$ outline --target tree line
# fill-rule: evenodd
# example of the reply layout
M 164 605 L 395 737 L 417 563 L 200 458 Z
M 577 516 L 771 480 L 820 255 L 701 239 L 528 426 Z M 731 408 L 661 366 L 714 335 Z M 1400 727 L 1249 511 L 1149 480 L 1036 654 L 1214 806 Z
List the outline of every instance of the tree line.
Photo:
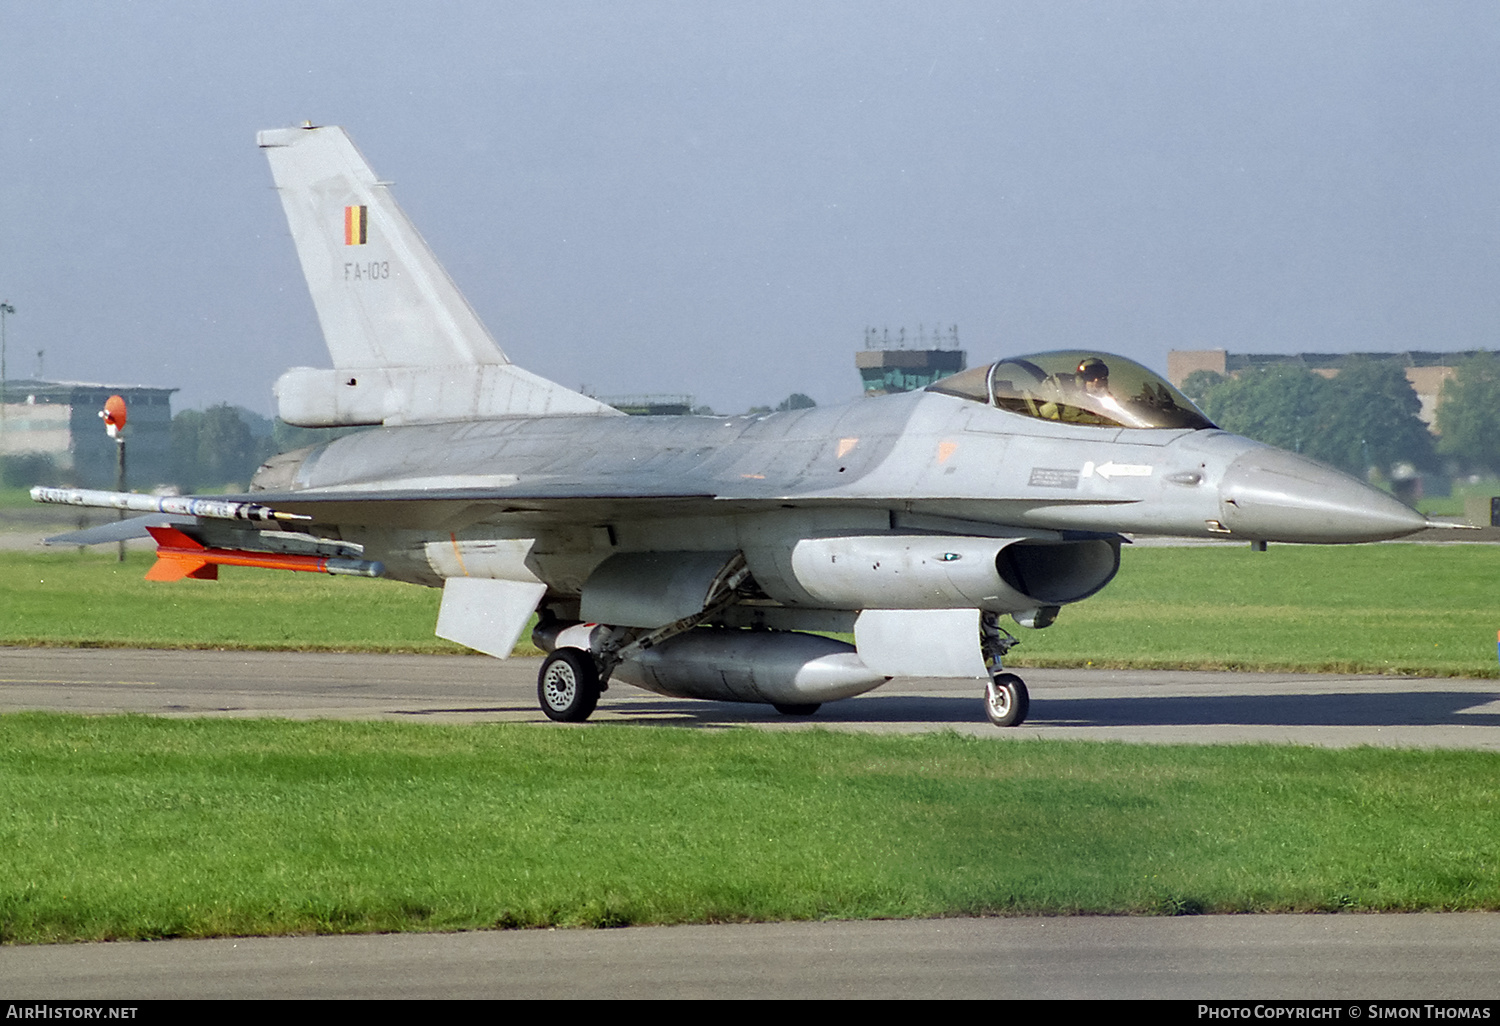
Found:
M 1209 371 L 1196 371 L 1184 380 L 1183 391 L 1222 429 L 1312 457 L 1362 478 L 1373 472 L 1387 479 L 1419 472 L 1500 473 L 1500 363 L 1492 354 L 1481 354 L 1456 367 L 1454 376 L 1443 384 L 1437 412 L 1438 438 L 1419 420 L 1420 402 L 1399 363 L 1353 357 L 1331 379 L 1290 363 L 1250 368 L 1231 378 Z
M 294 427 L 278 419 L 273 421 L 243 407 L 220 403 L 203 410 L 182 410 L 173 417 L 170 428 L 170 473 L 167 481 L 131 482 L 133 487 L 173 486 L 185 492 L 247 486 L 259 465 L 275 454 L 322 443 L 359 429 L 306 429 Z M 0 456 L 0 488 L 27 488 L 37 485 L 69 485 L 75 483 L 70 472 L 59 468 L 54 455 L 46 452 L 29 452 Z
M 229 486 L 246 487 L 259 466 L 276 454 L 323 443 L 361 428 L 309 429 L 295 427 L 279 419 L 272 420 L 244 408 L 227 404 L 218 404 L 203 410 L 184 410 L 173 416 L 171 429 L 173 484 L 186 492 Z

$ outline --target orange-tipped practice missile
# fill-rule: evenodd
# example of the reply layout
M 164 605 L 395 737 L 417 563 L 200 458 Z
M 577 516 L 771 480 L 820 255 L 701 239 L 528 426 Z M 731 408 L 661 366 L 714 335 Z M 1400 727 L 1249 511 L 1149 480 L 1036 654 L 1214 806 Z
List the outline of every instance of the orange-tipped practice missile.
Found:
M 174 527 L 161 526 L 146 528 L 158 544 L 157 561 L 146 574 L 146 580 L 169 581 L 185 578 L 217 580 L 219 564 L 370 577 L 382 576 L 384 568 L 380 562 L 336 557 L 208 548 Z

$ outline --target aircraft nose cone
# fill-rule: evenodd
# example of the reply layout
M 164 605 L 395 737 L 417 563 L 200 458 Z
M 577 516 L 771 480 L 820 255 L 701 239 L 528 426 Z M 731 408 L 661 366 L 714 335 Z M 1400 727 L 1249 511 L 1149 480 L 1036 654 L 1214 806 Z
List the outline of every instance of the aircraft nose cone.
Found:
M 1259 540 L 1313 543 L 1347 543 L 1376 541 L 1402 537 L 1426 527 L 1426 518 L 1385 493 L 1339 471 L 1284 450 L 1268 447 L 1251 450 L 1234 459 L 1224 474 L 1220 486 L 1222 522 L 1232 533 Z

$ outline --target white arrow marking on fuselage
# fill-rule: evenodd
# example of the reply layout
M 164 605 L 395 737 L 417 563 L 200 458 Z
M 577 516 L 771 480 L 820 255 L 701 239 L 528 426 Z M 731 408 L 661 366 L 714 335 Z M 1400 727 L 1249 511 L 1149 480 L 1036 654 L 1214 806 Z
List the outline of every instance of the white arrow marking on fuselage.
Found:
M 1084 465 L 1081 476 L 1086 478 L 1095 474 L 1108 479 L 1115 477 L 1148 477 L 1152 475 L 1154 468 L 1150 465 L 1115 464 L 1111 462 L 1096 466 L 1091 461 Z

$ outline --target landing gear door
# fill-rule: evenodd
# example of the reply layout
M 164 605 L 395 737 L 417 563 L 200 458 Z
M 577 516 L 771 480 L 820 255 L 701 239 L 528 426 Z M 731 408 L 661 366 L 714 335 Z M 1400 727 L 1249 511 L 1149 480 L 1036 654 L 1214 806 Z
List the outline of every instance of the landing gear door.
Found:
M 654 628 L 666 625 L 701 612 L 706 606 L 735 552 L 731 551 L 687 552 L 634 552 L 613 554 L 598 566 L 582 587 L 581 616 L 585 621 L 628 627 Z
M 944 678 L 987 678 L 987 674 L 980 644 L 979 613 L 977 609 L 893 610 L 868 609 L 860 613 L 855 625 L 856 646 L 861 661 L 873 671 L 888 676 Z
M 435 632 L 437 636 L 502 659 L 508 658 L 546 590 L 546 584 L 483 578 L 453 577 L 446 580 Z

